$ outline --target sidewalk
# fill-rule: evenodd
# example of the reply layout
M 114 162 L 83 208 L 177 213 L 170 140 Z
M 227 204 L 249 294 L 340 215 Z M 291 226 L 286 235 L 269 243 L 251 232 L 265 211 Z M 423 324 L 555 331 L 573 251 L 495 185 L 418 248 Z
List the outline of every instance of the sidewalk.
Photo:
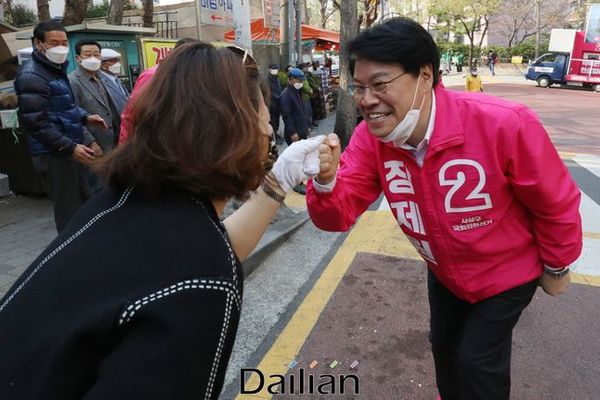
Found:
M 4 296 L 14 282 L 56 236 L 51 199 L 22 196 L 10 196 L 0 199 L 0 298 Z M 307 221 L 308 217 L 303 196 L 293 192 L 286 199 L 286 206 L 281 208 L 253 253 L 244 263 L 244 270 L 246 275 L 250 274 L 261 262 L 264 258 L 284 242 L 286 238 Z M 335 121 L 335 113 L 331 113 L 326 119 L 319 122 L 319 126 L 313 129 L 312 136 L 332 132 Z M 279 147 L 280 153 L 286 147 L 285 143 Z
M 51 199 L 20 196 L 10 197 L 0 198 L 0 298 L 4 295 L 20 275 L 41 252 L 56 236 Z

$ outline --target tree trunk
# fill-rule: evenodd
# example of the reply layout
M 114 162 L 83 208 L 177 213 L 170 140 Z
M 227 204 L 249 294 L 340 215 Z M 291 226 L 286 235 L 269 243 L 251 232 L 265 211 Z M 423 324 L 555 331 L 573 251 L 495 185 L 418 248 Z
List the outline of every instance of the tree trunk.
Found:
M 477 46 L 478 50 L 478 54 L 481 55 L 481 50 L 483 42 L 489 26 L 489 18 L 488 16 L 484 16 L 483 18 L 485 22 L 485 27 L 482 33 L 481 37 Z
M 49 21 L 51 19 L 49 11 L 49 7 L 48 0 L 37 0 L 38 20 L 41 22 Z
M 86 16 L 87 8 L 88 3 L 87 0 L 66 0 L 64 10 L 62 22 L 64 26 L 80 24 L 82 23 Z
M 154 4 L 153 0 L 143 0 L 143 5 L 144 9 L 143 16 L 143 26 L 146 27 L 153 27 L 153 17 L 154 9 L 153 11 Z
M 378 8 L 381 0 L 364 0 L 363 2 L 364 10 L 363 15 L 361 21 L 361 26 L 363 22 L 365 27 L 369 27 L 377 20 L 378 16 Z
M 326 25 L 327 15 L 327 8 L 328 0 L 319 0 L 320 4 L 321 28 L 325 29 Z
M 354 128 L 356 124 L 356 106 L 353 98 L 348 91 L 348 85 L 352 80 L 352 76 L 349 69 L 348 56 L 348 43 L 359 33 L 357 1 L 343 1 L 340 5 L 340 15 L 341 19 L 340 36 L 341 40 L 340 47 L 341 52 L 339 65 L 340 71 L 340 83 L 338 93 L 336 119 L 334 132 L 338 134 L 344 149 L 348 144 Z
M 311 11 L 307 3 L 308 0 L 303 0 L 302 4 L 304 15 L 304 24 L 309 25 L 310 25 L 311 15 Z
M 122 25 L 123 15 L 123 9 L 124 7 L 123 0 L 111 0 L 107 21 L 108 24 L 117 25 Z

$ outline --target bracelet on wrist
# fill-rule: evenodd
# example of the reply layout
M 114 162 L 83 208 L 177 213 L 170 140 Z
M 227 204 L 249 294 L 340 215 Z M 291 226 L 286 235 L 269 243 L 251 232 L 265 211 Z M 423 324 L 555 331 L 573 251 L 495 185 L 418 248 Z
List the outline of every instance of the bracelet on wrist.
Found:
M 276 189 L 273 188 L 273 184 L 265 177 L 265 180 L 262 181 L 261 187 L 265 194 L 274 200 L 281 204 L 285 199 L 285 195 L 283 195 L 279 193 L 277 193 Z
M 264 180 L 266 182 L 275 190 L 284 193 L 284 197 L 285 196 L 285 192 L 281 187 L 281 185 L 271 170 L 270 172 L 265 175 Z

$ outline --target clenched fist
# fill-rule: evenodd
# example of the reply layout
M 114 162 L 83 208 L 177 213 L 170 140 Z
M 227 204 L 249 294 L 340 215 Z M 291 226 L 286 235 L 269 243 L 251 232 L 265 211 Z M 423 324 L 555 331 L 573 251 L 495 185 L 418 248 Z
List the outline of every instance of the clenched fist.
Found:
M 319 173 L 315 179 L 320 184 L 325 185 L 331 182 L 335 178 L 340 159 L 341 151 L 341 146 L 339 138 L 335 133 L 329 134 L 324 142 L 318 146 L 319 158 L 320 164 Z

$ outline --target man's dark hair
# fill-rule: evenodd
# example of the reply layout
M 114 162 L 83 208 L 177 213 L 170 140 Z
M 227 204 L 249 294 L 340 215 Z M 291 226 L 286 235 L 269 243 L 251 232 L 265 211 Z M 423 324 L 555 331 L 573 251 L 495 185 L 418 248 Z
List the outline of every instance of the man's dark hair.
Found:
M 198 40 L 193 38 L 186 37 L 178 40 L 175 45 L 174 48 L 178 48 L 180 46 L 184 44 L 198 42 Z
M 395 64 L 399 65 L 406 71 L 414 76 L 418 76 L 421 67 L 425 65 L 432 65 L 434 88 L 439 81 L 437 73 L 439 69 L 440 57 L 438 48 L 430 34 L 419 24 L 411 19 L 403 17 L 397 17 L 366 29 L 359 34 L 349 45 L 350 71 L 354 72 L 355 63 L 357 59 L 365 59 L 383 63 Z
M 33 31 L 33 36 L 42 42 L 45 42 L 45 36 L 46 32 L 55 31 L 61 31 L 66 33 L 66 30 L 63 25 L 55 21 L 51 20 L 49 21 L 41 22 L 37 24 Z
M 75 48 L 75 54 L 77 55 L 81 55 L 81 50 L 83 46 L 88 45 L 93 45 L 98 47 L 101 52 L 102 48 L 101 46 L 98 42 L 91 40 L 81 40 L 76 43 Z

